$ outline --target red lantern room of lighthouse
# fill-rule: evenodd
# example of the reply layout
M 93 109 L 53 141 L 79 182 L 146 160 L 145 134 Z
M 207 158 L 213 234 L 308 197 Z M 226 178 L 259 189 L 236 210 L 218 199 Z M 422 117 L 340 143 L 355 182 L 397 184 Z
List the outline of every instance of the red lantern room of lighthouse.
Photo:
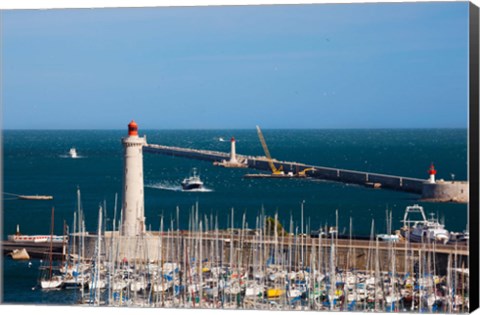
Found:
M 128 126 L 128 135 L 131 136 L 138 136 L 138 126 L 135 121 L 132 120 Z

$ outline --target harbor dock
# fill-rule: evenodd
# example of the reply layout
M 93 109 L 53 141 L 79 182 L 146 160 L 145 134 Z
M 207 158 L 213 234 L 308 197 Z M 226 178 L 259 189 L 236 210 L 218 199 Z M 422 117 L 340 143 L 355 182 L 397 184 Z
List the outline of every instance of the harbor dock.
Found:
M 201 246 L 206 253 L 210 253 L 215 249 L 209 247 L 215 242 L 219 248 L 214 250 L 228 262 L 231 258 L 241 265 L 247 265 L 248 261 L 238 261 L 239 257 L 246 259 L 254 254 L 255 248 L 265 247 L 264 252 L 267 256 L 275 249 L 284 256 L 295 247 L 294 251 L 302 248 L 305 253 L 324 251 L 326 256 L 330 256 L 328 251 L 332 246 L 336 248 L 335 258 L 339 267 L 346 267 L 357 270 L 368 270 L 368 256 L 373 257 L 373 253 L 379 256 L 380 269 L 385 270 L 391 269 L 391 259 L 395 256 L 395 270 L 400 273 L 407 273 L 413 261 L 417 263 L 420 256 L 434 256 L 438 263 L 437 271 L 445 275 L 448 256 L 455 256 L 460 261 L 467 261 L 469 254 L 467 243 L 450 244 L 426 243 L 417 243 L 405 241 L 397 242 L 377 241 L 376 239 L 368 240 L 329 238 L 317 238 L 306 235 L 275 236 L 263 235 L 247 235 L 243 232 L 233 233 L 226 230 L 222 231 L 190 232 L 186 231 L 156 232 L 150 232 L 140 238 L 129 238 L 121 236 L 117 233 L 106 232 L 104 237 L 106 245 L 112 243 L 118 251 L 115 256 L 121 260 L 125 257 L 129 257 L 137 261 L 147 262 L 161 256 L 159 250 L 168 246 L 173 250 L 186 247 L 189 242 L 202 242 Z M 86 256 L 93 256 L 95 252 L 97 239 L 93 234 L 85 238 L 86 250 Z M 230 247 L 234 248 L 235 257 L 231 257 Z M 301 265 L 292 264 L 291 268 L 300 268 Z M 305 256 L 304 261 L 310 261 L 310 257 Z M 182 256 L 178 253 L 179 260 L 183 260 Z M 269 259 L 265 256 L 265 263 Z

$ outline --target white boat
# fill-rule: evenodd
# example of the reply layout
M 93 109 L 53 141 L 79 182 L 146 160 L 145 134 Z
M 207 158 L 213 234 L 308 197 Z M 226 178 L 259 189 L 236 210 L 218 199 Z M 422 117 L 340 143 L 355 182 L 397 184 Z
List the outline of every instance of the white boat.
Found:
M 91 279 L 87 282 L 88 286 L 89 289 L 92 290 L 101 289 L 105 289 L 107 284 L 105 279 L 101 278 L 99 279 Z
M 40 283 L 42 289 L 53 289 L 60 288 L 63 284 L 63 278 L 60 276 L 55 276 L 53 277 L 45 280 L 41 280 Z
M 378 234 L 377 237 L 380 241 L 391 242 L 398 242 L 399 240 L 399 236 L 395 234 Z
M 139 292 L 144 290 L 147 288 L 147 284 L 145 279 L 143 278 L 141 278 L 130 282 L 130 290 L 133 292 Z
M 72 158 L 76 158 L 78 157 L 77 152 L 75 148 L 71 148 L 69 151 L 69 156 Z
M 66 275 L 63 280 L 63 284 L 66 289 L 73 289 L 85 287 L 90 282 L 89 277 L 88 275 L 84 275 L 75 273 L 75 275 Z
M 427 219 L 422 207 L 416 204 L 406 208 L 403 221 L 404 225 L 401 230 L 401 232 L 406 239 L 412 242 L 433 242 L 446 244 L 450 239 L 450 233 L 445 229 L 443 224 L 439 223 L 433 216 L 429 219 Z M 408 217 L 413 213 L 421 216 L 421 220 L 412 220 Z
M 200 178 L 197 174 L 196 172 L 196 168 L 193 168 L 192 173 L 193 174 L 189 177 L 184 179 L 181 184 L 184 191 L 185 190 L 190 190 L 203 188 L 203 183 Z
M 26 249 L 24 248 L 20 249 L 15 249 L 10 253 L 8 254 L 15 260 L 29 260 L 30 258 L 30 257 Z
M 19 225 L 17 225 L 16 233 L 12 235 L 8 235 L 8 240 L 11 241 L 15 242 L 36 243 L 43 243 L 52 241 L 54 243 L 62 243 L 68 240 L 69 239 L 65 236 L 51 235 L 24 235 L 20 233 Z
M 115 291 L 119 291 L 125 289 L 129 284 L 126 280 L 120 279 L 115 279 L 111 285 L 112 289 Z
M 49 263 L 48 269 L 45 265 L 45 268 L 40 269 L 43 270 L 43 274 L 40 280 L 40 285 L 42 289 L 54 289 L 59 288 L 63 286 L 64 277 L 60 275 L 53 275 L 53 247 L 54 215 L 54 209 L 52 206 L 51 219 L 51 233 L 49 238 L 50 246 L 48 261 Z
M 24 200 L 52 200 L 53 198 L 53 196 L 45 195 L 18 195 L 18 198 Z
M 467 231 L 463 231 L 465 232 L 450 232 L 450 242 L 467 242 L 469 239 L 469 232 Z

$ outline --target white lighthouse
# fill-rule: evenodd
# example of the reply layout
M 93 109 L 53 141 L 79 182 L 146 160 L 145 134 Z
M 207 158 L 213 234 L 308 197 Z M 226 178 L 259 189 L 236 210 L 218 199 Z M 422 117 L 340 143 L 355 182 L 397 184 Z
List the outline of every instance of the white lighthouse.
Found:
M 128 136 L 122 139 L 122 143 L 124 148 L 124 170 L 123 193 L 123 218 L 122 231 L 123 235 L 128 237 L 140 235 L 145 232 L 144 199 L 143 163 L 142 147 L 146 144 L 146 137 L 138 137 L 138 126 L 133 120 L 128 126 Z
M 228 162 L 233 163 L 238 163 L 237 159 L 236 158 L 236 148 L 235 139 L 233 136 L 231 139 L 231 146 L 230 161 Z

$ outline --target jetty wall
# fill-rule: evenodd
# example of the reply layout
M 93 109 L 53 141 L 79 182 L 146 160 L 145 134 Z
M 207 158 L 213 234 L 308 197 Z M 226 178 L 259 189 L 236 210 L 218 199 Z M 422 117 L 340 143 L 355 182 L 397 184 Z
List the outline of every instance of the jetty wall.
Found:
M 421 194 L 423 189 L 424 179 L 411 178 L 399 176 L 349 170 L 337 168 L 333 168 L 302 164 L 304 163 L 275 161 L 274 164 L 278 169 L 281 165 L 286 173 L 291 172 L 296 173 L 305 169 L 314 169 L 307 173 L 307 177 L 310 177 L 318 179 L 345 183 L 365 186 L 375 188 L 382 188 L 408 192 L 417 194 Z M 270 167 L 267 160 L 260 158 L 248 158 L 248 164 L 249 168 L 260 170 L 269 171 Z
M 439 180 L 434 183 L 424 183 L 422 191 L 422 199 L 427 201 L 444 202 L 462 202 L 464 203 L 469 201 L 469 186 L 468 182 L 464 181 L 445 181 Z
M 277 168 L 282 167 L 285 173 L 291 172 L 295 173 L 311 167 L 315 170 L 307 172 L 306 176 L 318 179 L 359 185 L 376 188 L 382 188 L 408 192 L 421 195 L 423 190 L 424 179 L 411 178 L 393 175 L 389 175 L 327 167 L 308 165 L 303 163 L 280 161 L 274 160 L 274 163 Z M 213 151 L 174 147 L 153 144 L 149 144 L 144 147 L 145 152 L 196 159 L 215 162 L 219 162 L 230 159 L 228 153 Z M 237 158 L 246 161 L 248 168 L 270 172 L 270 167 L 268 160 L 264 157 L 241 155 L 237 154 Z
M 452 202 L 467 203 L 469 200 L 469 189 L 468 182 L 462 181 L 451 182 L 439 180 L 432 184 L 425 179 L 414 178 L 401 176 L 375 173 L 312 165 L 296 162 L 272 160 L 276 168 L 282 168 L 285 174 L 291 173 L 296 174 L 306 169 L 310 169 L 306 174 L 307 177 L 323 180 L 364 186 L 379 189 L 387 189 L 401 191 L 421 195 L 422 199 L 427 201 L 442 202 Z M 228 161 L 230 157 L 229 153 L 167 146 L 152 144 L 147 144 L 143 149 L 147 152 L 187 158 L 216 162 Z M 250 156 L 237 154 L 237 160 L 245 162 L 248 168 L 267 172 L 271 172 L 269 161 L 263 156 Z
M 210 263 L 226 266 L 232 261 L 243 266 L 251 266 L 256 263 L 260 266 L 282 261 L 291 263 L 291 269 L 298 269 L 302 265 L 301 256 L 307 262 L 317 262 L 321 261 L 323 265 L 328 264 L 332 254 L 337 268 L 347 270 L 351 269 L 364 270 L 371 270 L 377 259 L 381 271 L 391 271 L 394 266 L 396 272 L 416 272 L 419 263 L 431 265 L 435 264 L 435 268 L 440 275 L 445 273 L 449 255 L 460 267 L 462 263 L 467 267 L 469 253 L 466 245 L 456 245 L 426 244 L 402 242 L 394 243 L 359 240 L 341 240 L 306 237 L 280 237 L 276 240 L 272 237 L 265 236 L 261 241 L 256 236 L 242 237 L 221 231 L 219 236 L 209 232 L 197 233 L 189 233 L 185 231 L 175 231 L 167 233 L 150 232 L 142 236 L 132 237 L 119 236 L 118 232 L 114 233 L 108 232 L 102 238 L 102 257 L 118 262 L 126 261 L 141 263 L 161 261 L 166 262 L 191 263 L 191 257 Z M 98 244 L 96 235 L 86 236 L 85 259 L 95 259 L 96 251 Z

